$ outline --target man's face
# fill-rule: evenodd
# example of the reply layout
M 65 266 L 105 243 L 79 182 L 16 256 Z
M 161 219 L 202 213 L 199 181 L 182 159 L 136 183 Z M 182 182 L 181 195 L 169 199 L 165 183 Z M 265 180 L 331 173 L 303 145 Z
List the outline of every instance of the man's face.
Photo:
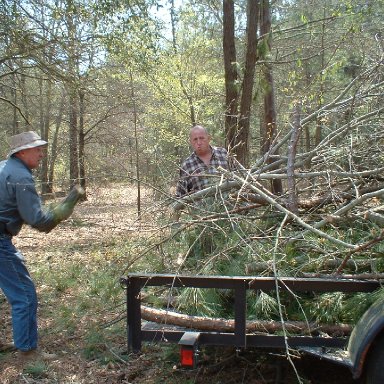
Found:
M 18 152 L 18 156 L 30 169 L 34 169 L 38 167 L 40 162 L 45 156 L 46 150 L 46 146 L 38 146 L 40 147 L 36 147 L 22 150 Z
M 204 130 L 200 129 L 194 129 L 191 131 L 190 138 L 190 142 L 193 148 L 197 155 L 202 155 L 206 154 L 211 151 L 210 150 L 210 137 Z

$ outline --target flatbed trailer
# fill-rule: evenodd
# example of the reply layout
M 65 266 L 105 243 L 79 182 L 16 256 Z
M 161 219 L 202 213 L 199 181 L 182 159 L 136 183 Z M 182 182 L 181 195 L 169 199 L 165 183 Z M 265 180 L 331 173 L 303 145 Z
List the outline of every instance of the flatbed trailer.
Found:
M 384 384 L 384 373 L 381 367 L 384 362 L 384 300 L 378 300 L 368 309 L 357 323 L 349 337 L 342 336 L 334 337 L 320 335 L 295 335 L 255 334 L 247 333 L 246 327 L 247 311 L 246 294 L 248 290 L 304 292 L 373 292 L 381 287 L 381 281 L 374 279 L 358 279 L 335 277 L 304 278 L 282 277 L 238 276 L 194 276 L 167 274 L 148 274 L 132 273 L 121 279 L 121 283 L 126 290 L 127 316 L 127 339 L 128 349 L 134 352 L 139 352 L 143 342 L 162 342 L 179 343 L 181 350 L 181 365 L 195 367 L 197 363 L 199 347 L 203 345 L 220 346 L 232 346 L 239 350 L 244 350 L 248 348 L 281 349 L 291 348 L 303 351 L 324 359 L 343 364 L 349 367 L 354 379 L 363 378 L 367 384 Z M 214 331 L 210 332 L 191 329 L 175 329 L 165 326 L 151 329 L 143 325 L 141 314 L 141 290 L 150 286 L 162 286 L 170 288 L 209 288 L 233 290 L 234 296 L 234 332 Z

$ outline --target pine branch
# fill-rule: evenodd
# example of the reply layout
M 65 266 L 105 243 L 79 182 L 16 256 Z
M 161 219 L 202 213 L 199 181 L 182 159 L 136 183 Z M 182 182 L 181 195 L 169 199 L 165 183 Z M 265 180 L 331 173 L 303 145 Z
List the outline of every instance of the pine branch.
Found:
M 346 248 L 355 249 L 356 247 L 355 245 L 347 243 L 341 240 L 337 239 L 332 236 L 327 234 L 308 224 L 298 216 L 284 207 L 275 200 L 270 194 L 265 192 L 263 187 L 257 182 L 253 181 L 254 185 L 241 178 L 236 175 L 232 175 L 234 179 L 245 184 L 249 188 L 259 194 L 267 201 L 278 210 L 285 214 L 296 222 L 304 228 L 313 233 L 321 237 L 326 239 L 335 244 Z M 221 171 L 225 171 L 223 168 Z

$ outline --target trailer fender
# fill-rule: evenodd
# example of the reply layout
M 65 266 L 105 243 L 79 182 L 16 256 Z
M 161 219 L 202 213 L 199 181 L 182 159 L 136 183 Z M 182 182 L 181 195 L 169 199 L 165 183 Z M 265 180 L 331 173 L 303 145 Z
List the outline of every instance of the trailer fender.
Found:
M 352 365 L 352 372 L 355 379 L 361 377 L 363 370 L 365 361 L 370 348 L 376 337 L 381 333 L 384 328 L 384 298 L 380 298 L 365 312 L 354 328 L 349 339 L 348 346 L 348 350 Z

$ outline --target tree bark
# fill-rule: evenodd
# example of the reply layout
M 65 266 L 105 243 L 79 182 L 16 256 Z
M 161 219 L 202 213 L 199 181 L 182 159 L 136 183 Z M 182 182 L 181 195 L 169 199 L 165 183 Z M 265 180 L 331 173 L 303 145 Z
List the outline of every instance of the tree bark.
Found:
M 235 28 L 234 5 L 234 0 L 223 0 L 223 49 L 225 78 L 226 100 L 225 123 L 226 145 L 230 149 L 235 148 L 236 154 L 237 134 L 238 106 L 239 93 L 237 83 L 238 78 L 235 39 Z
M 130 71 L 130 76 L 131 94 L 133 110 L 134 137 L 135 145 L 135 166 L 136 170 L 137 188 L 137 210 L 138 220 L 141 220 L 141 195 L 140 162 L 139 150 L 138 129 L 138 115 L 136 101 L 136 97 L 133 79 L 132 71 Z
M 257 34 L 259 10 L 259 1 L 252 0 L 248 0 L 247 5 L 247 41 L 245 65 L 242 87 L 241 101 L 240 106 L 240 115 L 237 141 L 240 143 L 239 147 L 236 152 L 238 161 L 247 168 L 249 164 L 249 147 L 250 127 L 251 107 L 253 92 L 255 70 L 255 66 L 257 59 Z
M 261 146 L 261 154 L 264 155 L 269 153 L 277 134 L 275 96 L 273 74 L 272 69 L 272 65 L 266 60 L 263 66 L 263 73 L 265 80 L 266 88 L 264 92 L 264 117 L 263 136 Z M 261 21 L 260 31 L 264 41 L 264 46 L 265 46 L 263 59 L 266 59 L 266 54 L 271 51 L 271 14 L 269 0 L 262 0 Z M 271 187 L 273 193 L 278 195 L 283 193 L 281 180 L 272 180 Z M 268 157 L 268 164 L 274 163 L 272 159 Z M 274 153 L 276 156 L 277 152 Z
M 79 160 L 79 179 L 81 187 L 86 191 L 85 165 L 85 107 L 85 93 L 84 89 L 80 89 L 79 92 L 79 142 L 78 146 Z M 86 200 L 86 193 L 82 198 L 82 200 Z
M 190 114 L 191 125 L 193 126 L 197 124 L 196 118 L 196 114 L 193 95 L 188 90 L 185 84 L 183 77 L 182 69 L 180 67 L 179 62 L 177 62 L 177 66 L 178 74 L 177 74 L 182 91 L 187 100 L 189 106 Z M 174 0 L 170 0 L 170 4 L 171 6 L 170 10 L 171 22 L 172 38 L 173 50 L 176 56 L 177 55 L 177 51 L 176 32 L 176 26 L 175 7 Z
M 40 112 L 40 125 L 41 137 L 49 143 L 49 133 L 50 121 L 52 102 L 52 85 L 50 76 L 48 76 L 48 81 L 43 83 L 43 80 L 39 80 L 40 96 L 40 106 L 39 104 Z M 52 186 L 49 182 L 48 167 L 49 169 L 49 159 L 48 154 L 43 159 L 40 173 L 40 177 L 42 184 L 42 194 L 52 193 Z M 44 86 L 46 82 L 46 88 Z
M 78 99 L 76 90 L 71 83 L 69 91 L 69 134 L 70 170 L 70 187 L 76 184 L 79 177 L 78 146 L 78 104 L 77 106 Z
M 76 26 L 74 18 L 76 8 L 72 0 L 68 0 L 67 5 L 66 16 L 68 27 L 68 63 L 69 79 L 68 83 L 69 105 L 69 145 L 70 151 L 69 155 L 70 159 L 70 187 L 76 184 L 79 178 L 79 164 L 78 141 L 79 137 L 78 130 L 78 80 L 77 76 L 78 72 L 78 65 L 76 51 Z
M 57 115 L 55 119 L 55 127 L 51 141 L 49 146 L 50 150 L 50 158 L 48 176 L 49 184 L 53 186 L 55 170 L 55 165 L 57 157 L 58 137 L 59 132 L 63 117 L 64 111 L 65 95 L 64 91 L 60 98 L 60 103 Z
M 142 319 L 149 321 L 166 325 L 172 325 L 200 330 L 220 332 L 234 332 L 236 322 L 232 319 L 213 318 L 209 317 L 187 315 L 165 310 L 156 309 L 141 305 L 141 315 Z M 298 334 L 311 334 L 317 332 L 324 332 L 333 335 L 349 335 L 353 327 L 348 324 L 321 324 L 296 321 L 284 321 L 284 329 L 288 332 Z M 279 321 L 246 321 L 246 331 L 250 333 L 255 332 L 275 333 L 283 330 L 283 324 Z

